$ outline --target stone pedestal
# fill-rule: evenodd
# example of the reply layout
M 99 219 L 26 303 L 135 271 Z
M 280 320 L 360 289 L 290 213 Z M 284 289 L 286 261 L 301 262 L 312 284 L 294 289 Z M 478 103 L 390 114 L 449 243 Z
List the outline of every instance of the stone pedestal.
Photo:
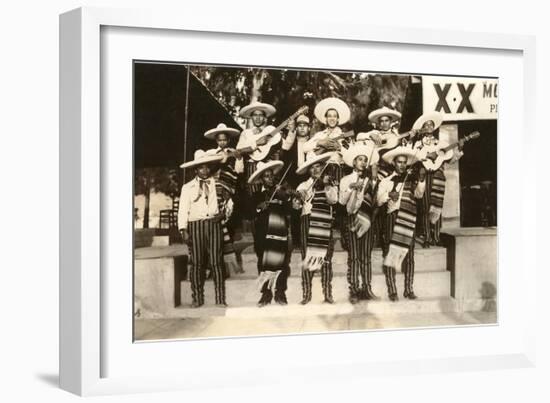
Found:
M 497 229 L 493 227 L 485 228 L 478 227 L 474 228 L 466 228 L 446 229 L 442 234 L 442 238 L 447 247 L 447 266 L 451 273 L 451 296 L 456 299 L 462 311 L 496 311 L 497 275 Z

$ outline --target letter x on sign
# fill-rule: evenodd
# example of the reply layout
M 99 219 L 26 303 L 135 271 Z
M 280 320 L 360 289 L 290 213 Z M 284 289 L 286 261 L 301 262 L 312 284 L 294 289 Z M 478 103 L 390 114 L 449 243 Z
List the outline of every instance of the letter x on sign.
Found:
M 470 97 L 475 86 L 474 82 L 465 87 L 465 85 L 461 83 L 457 83 L 460 94 L 462 98 L 461 102 L 458 107 L 456 113 L 461 113 L 465 110 L 469 113 L 473 113 L 474 109 L 470 101 Z M 434 84 L 434 88 L 437 94 L 439 99 L 435 109 L 438 112 L 442 110 L 446 113 L 452 113 L 446 99 L 451 87 L 451 83 L 447 83 L 442 89 L 440 84 Z

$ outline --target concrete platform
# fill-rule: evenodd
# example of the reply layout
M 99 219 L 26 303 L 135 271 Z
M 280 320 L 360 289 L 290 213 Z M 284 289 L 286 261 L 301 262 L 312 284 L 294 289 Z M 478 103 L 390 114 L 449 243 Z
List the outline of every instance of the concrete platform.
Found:
M 352 331 L 365 331 L 381 329 L 401 329 L 474 325 L 491 325 L 497 322 L 496 312 L 431 312 L 403 313 L 397 312 L 378 314 L 373 312 L 369 314 L 351 312 L 334 315 L 318 315 L 303 317 L 299 316 L 271 317 L 261 319 L 254 317 L 212 316 L 205 318 L 195 318 L 191 317 L 167 319 L 139 319 L 135 321 L 134 332 L 135 341 L 145 341 L 198 338 L 220 337 L 281 335 Z

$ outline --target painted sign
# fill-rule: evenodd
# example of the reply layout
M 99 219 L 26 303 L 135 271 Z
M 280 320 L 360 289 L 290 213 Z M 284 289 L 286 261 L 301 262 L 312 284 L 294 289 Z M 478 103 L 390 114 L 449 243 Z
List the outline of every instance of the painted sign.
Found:
M 456 77 L 422 76 L 423 94 L 423 113 L 436 111 L 442 113 L 445 121 L 472 120 L 498 119 L 498 79 L 487 79 Z

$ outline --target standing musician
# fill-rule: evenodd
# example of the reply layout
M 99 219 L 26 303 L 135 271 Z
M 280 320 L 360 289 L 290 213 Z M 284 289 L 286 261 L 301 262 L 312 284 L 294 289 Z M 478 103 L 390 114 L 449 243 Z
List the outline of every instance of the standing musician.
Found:
M 192 307 L 196 308 L 204 305 L 204 285 L 206 274 L 206 267 L 207 261 L 213 273 L 216 306 L 227 307 L 225 299 L 225 282 L 223 256 L 223 237 L 221 221 L 225 218 L 224 213 L 219 206 L 216 191 L 215 181 L 211 174 L 214 165 L 221 161 L 222 156 L 208 155 L 202 150 L 196 150 L 193 161 L 182 164 L 180 168 L 194 168 L 196 177 L 182 186 L 178 214 L 178 225 L 183 241 L 188 244 L 192 264 L 189 275 L 192 294 Z
M 462 149 L 464 144 L 463 140 L 461 140 L 450 161 L 443 164 L 436 170 L 427 169 L 426 180 L 426 190 L 419 204 L 419 231 L 423 240 L 423 247 L 440 244 L 441 216 L 445 191 L 446 178 L 444 172 L 447 165 L 458 161 L 463 155 Z M 434 112 L 419 117 L 415 122 L 413 126 L 413 130 L 423 130 L 424 136 L 413 145 L 415 150 L 423 150 L 430 152 L 439 150 L 447 145 L 439 140 L 439 135 L 438 130 L 442 122 L 443 117 L 440 113 Z
M 256 170 L 250 177 L 247 183 L 261 185 L 261 190 L 252 195 L 256 214 L 254 222 L 255 232 L 255 241 L 254 245 L 258 261 L 259 287 L 262 294 L 257 306 L 262 307 L 270 303 L 274 297 L 276 303 L 287 305 L 286 293 L 288 276 L 290 275 L 290 253 L 288 239 L 288 221 L 287 216 L 290 211 L 290 191 L 281 186 L 276 184 L 276 176 L 285 164 L 281 161 L 276 160 L 267 162 L 259 162 Z
M 384 106 L 369 113 L 368 117 L 369 121 L 377 128 L 365 133 L 358 133 L 357 137 L 357 141 L 371 140 L 377 146 L 381 146 L 384 140 L 397 139 L 399 136 L 398 132 L 394 129 L 394 125 L 400 120 L 402 115 L 399 111 Z M 379 170 L 379 174 L 383 177 L 387 176 L 392 171 L 391 167 L 385 166 L 383 163 Z M 379 155 L 382 156 L 384 152 L 382 150 Z
M 268 132 L 276 128 L 271 125 L 267 125 L 267 119 L 275 114 L 276 110 L 274 106 L 266 103 L 256 102 L 251 103 L 240 110 L 239 115 L 244 118 L 250 119 L 253 127 L 245 129 L 241 133 L 237 146 L 237 150 L 249 147 L 255 149 L 259 146 L 267 144 L 268 140 L 266 137 L 257 141 L 253 138 L 264 130 Z M 282 140 L 280 145 L 273 147 L 267 156 L 264 161 L 280 159 L 280 149 L 287 150 L 291 148 L 294 141 L 294 137 L 288 135 L 287 138 Z M 247 182 L 250 177 L 256 169 L 257 162 L 247 157 L 244 162 L 245 178 Z M 251 195 L 258 190 L 258 186 L 248 186 L 248 194 Z
M 301 229 L 302 283 L 303 299 L 300 303 L 304 305 L 311 301 L 312 295 L 312 280 L 315 272 L 321 270 L 321 280 L 325 303 L 334 303 L 332 295 L 332 257 L 334 248 L 332 235 L 333 207 L 338 201 L 338 188 L 332 184 L 332 180 L 328 174 L 323 174 L 327 162 L 331 157 L 331 152 L 310 158 L 296 170 L 296 174 L 302 175 L 309 171 L 310 178 L 299 185 L 297 189 L 298 194 L 293 199 L 293 208 L 301 211 Z
M 368 145 L 354 145 L 343 152 L 344 163 L 353 168 L 353 172 L 341 179 L 340 186 L 339 202 L 346 208 L 345 227 L 349 241 L 347 278 L 349 289 L 349 301 L 354 305 L 362 299 L 379 299 L 373 292 L 371 287 L 372 271 L 371 255 L 374 244 L 374 228 L 370 225 L 374 220 L 374 215 L 376 210 L 376 194 L 379 182 L 376 166 L 379 156 L 373 144 L 369 142 Z
M 349 146 L 346 139 L 333 140 L 343 134 L 339 125 L 343 125 L 349 121 L 351 114 L 350 110 L 346 103 L 337 98 L 331 97 L 324 99 L 315 106 L 314 113 L 316 118 L 325 125 L 325 129 L 314 134 L 303 146 L 303 151 L 307 154 L 308 158 L 318 154 L 319 148 L 327 152 L 331 151 L 331 157 L 328 161 L 328 165 L 326 171 L 337 184 L 344 175 L 344 170 L 341 150 Z
M 287 140 L 290 136 L 290 141 L 295 136 L 295 142 L 291 149 L 284 153 L 284 158 L 285 164 L 293 163 L 297 168 L 303 165 L 306 159 L 306 154 L 303 150 L 304 144 L 310 139 L 310 120 L 306 115 L 302 114 L 297 117 L 295 121 L 291 121 L 288 125 L 288 131 Z M 291 215 L 291 227 L 292 243 L 293 247 L 300 246 L 301 242 L 300 219 L 300 211 L 293 208 Z M 289 175 L 289 182 L 293 188 L 294 187 L 298 186 L 301 180 L 299 175 L 291 175 L 295 172 L 291 172 Z
M 243 172 L 242 158 L 236 161 L 234 157 L 229 157 L 227 152 L 235 151 L 229 147 L 229 141 L 230 137 L 237 137 L 240 131 L 228 127 L 222 123 L 215 128 L 205 132 L 204 137 L 210 140 L 215 140 L 218 146 L 217 148 L 207 150 L 207 154 L 212 155 L 222 155 L 223 157 L 218 169 L 213 176 L 216 182 L 216 190 L 218 201 L 218 205 L 228 212 L 227 217 L 232 215 L 234 203 L 233 199 L 236 195 L 237 191 L 237 174 Z M 228 278 L 232 268 L 235 273 L 243 273 L 244 271 L 238 262 L 233 243 L 233 230 L 227 218 L 222 221 L 223 241 L 223 255 L 226 271 L 226 275 Z
M 349 147 L 349 143 L 347 139 L 338 138 L 343 132 L 339 126 L 348 122 L 351 116 L 350 110 L 346 103 L 339 99 L 334 97 L 324 99 L 315 106 L 314 113 L 316 118 L 325 125 L 325 129 L 314 134 L 309 141 L 305 142 L 303 150 L 307 153 L 308 158 L 313 156 L 322 152 L 332 152 L 331 157 L 328 161 L 326 172 L 333 180 L 335 185 L 338 186 L 341 179 L 345 174 L 344 169 L 345 165 L 342 158 L 342 150 Z M 342 246 L 347 250 L 348 242 L 343 226 L 345 212 L 339 206 L 335 206 L 335 213 L 336 227 L 339 228 L 342 235 Z
M 404 273 L 404 298 L 416 299 L 413 289 L 414 267 L 414 250 L 416 226 L 416 200 L 424 195 L 426 170 L 422 167 L 416 172 L 408 168 L 416 162 L 415 152 L 409 147 L 400 146 L 385 153 L 383 157 L 386 163 L 393 165 L 395 171 L 380 182 L 377 194 L 377 206 L 384 206 L 383 237 L 383 267 L 390 300 L 398 301 L 396 282 L 396 268 L 400 267 Z

